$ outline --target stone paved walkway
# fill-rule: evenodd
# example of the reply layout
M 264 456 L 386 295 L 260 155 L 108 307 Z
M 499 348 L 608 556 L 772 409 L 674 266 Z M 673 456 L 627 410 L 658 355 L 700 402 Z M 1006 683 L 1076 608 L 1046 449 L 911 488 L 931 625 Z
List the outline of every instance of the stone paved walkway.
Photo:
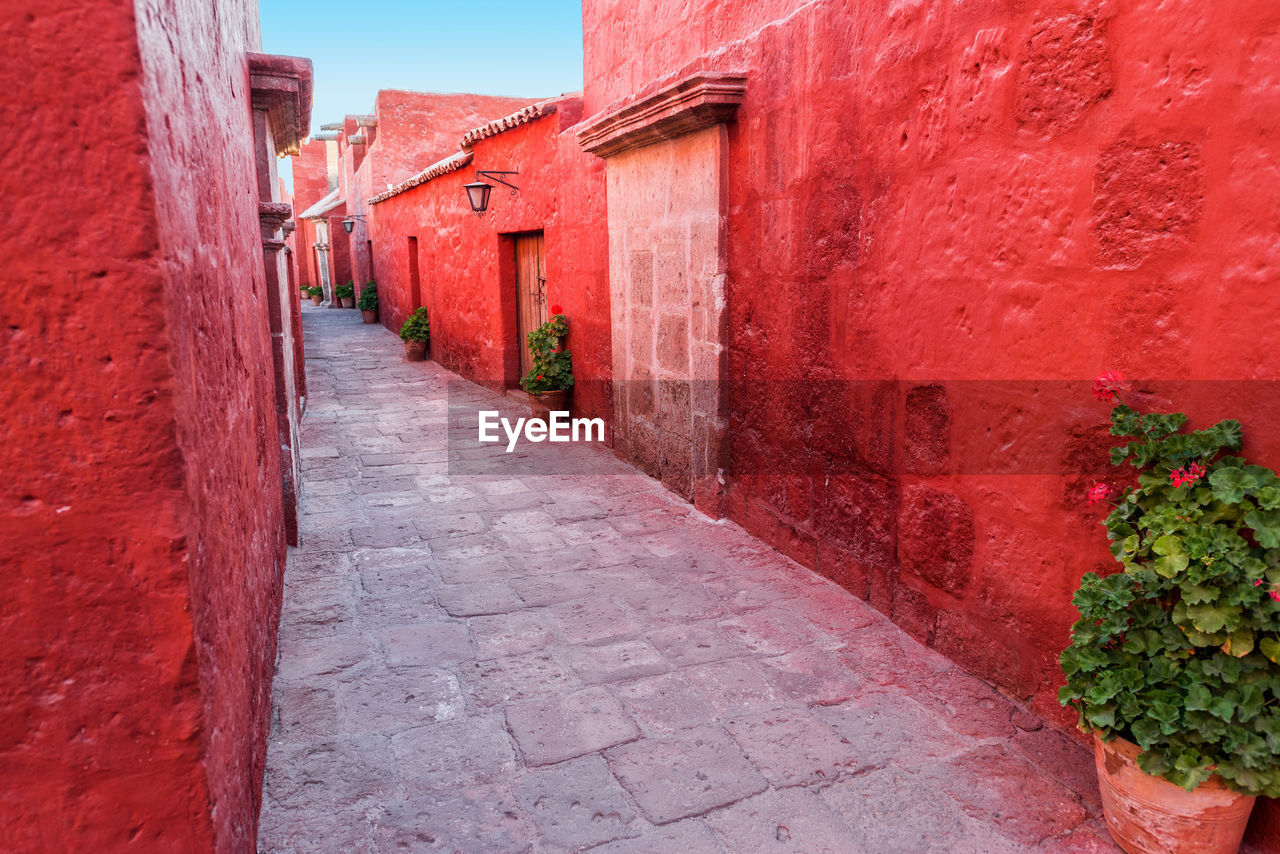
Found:
M 558 454 L 589 454 L 595 475 L 449 475 L 446 453 L 448 372 L 434 363 L 407 364 L 399 340 L 380 326 L 363 326 L 357 312 L 309 308 L 305 312 L 310 398 L 303 433 L 305 466 L 304 543 L 288 563 L 260 841 L 262 851 L 659 852 L 1053 852 L 1115 851 L 1100 821 L 1092 762 L 1083 750 L 900 631 L 875 610 L 729 525 L 703 518 L 652 481 L 595 448 L 556 446 Z M 469 386 L 470 399 L 498 408 L 499 398 Z

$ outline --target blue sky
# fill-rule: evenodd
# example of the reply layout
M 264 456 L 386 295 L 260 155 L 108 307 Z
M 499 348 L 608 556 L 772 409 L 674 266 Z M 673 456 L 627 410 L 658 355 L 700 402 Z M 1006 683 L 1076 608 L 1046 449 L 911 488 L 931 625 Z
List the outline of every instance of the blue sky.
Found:
M 512 0 L 458 0 L 454 2 L 404 2 L 396 0 L 259 0 L 264 53 L 304 56 L 313 60 L 315 82 L 312 130 L 346 115 L 372 112 L 376 91 L 389 88 L 543 98 L 582 88 L 582 33 L 580 0 Z

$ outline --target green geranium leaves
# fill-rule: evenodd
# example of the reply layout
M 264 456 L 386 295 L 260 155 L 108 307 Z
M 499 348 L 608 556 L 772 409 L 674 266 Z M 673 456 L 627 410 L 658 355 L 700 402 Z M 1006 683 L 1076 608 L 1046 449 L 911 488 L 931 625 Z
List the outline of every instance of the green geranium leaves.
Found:
M 1260 546 L 1270 549 L 1280 548 L 1280 511 L 1267 511 L 1255 510 L 1245 515 L 1244 523 L 1251 528 Z
M 1203 431 L 1183 432 L 1187 419 L 1182 413 L 1144 414 L 1123 403 L 1112 408 L 1111 433 L 1126 440 L 1111 452 L 1113 464 L 1130 464 L 1138 469 L 1137 485 L 1123 494 L 1105 522 L 1111 550 L 1121 570 L 1106 577 L 1087 573 L 1072 600 L 1081 614 L 1060 660 L 1067 682 L 1058 694 L 1062 703 L 1076 708 L 1083 726 L 1131 739 L 1142 748 L 1140 767 L 1190 789 L 1216 771 L 1231 785 L 1247 793 L 1280 797 L 1280 479 L 1266 467 L 1250 465 L 1240 456 L 1240 422 L 1226 419 Z
M 1154 563 L 1155 572 L 1166 578 L 1171 578 L 1186 569 L 1190 560 L 1183 551 L 1181 540 L 1171 535 L 1165 535 L 1157 539 L 1152 546 L 1152 551 L 1161 556 Z

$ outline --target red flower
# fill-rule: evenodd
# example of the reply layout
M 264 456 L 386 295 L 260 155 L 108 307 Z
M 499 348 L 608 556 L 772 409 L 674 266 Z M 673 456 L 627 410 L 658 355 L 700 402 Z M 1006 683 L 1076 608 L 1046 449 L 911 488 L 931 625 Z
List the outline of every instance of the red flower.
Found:
M 1108 498 L 1111 492 L 1110 486 L 1104 483 L 1098 482 L 1091 487 L 1088 493 L 1088 500 L 1089 504 L 1096 504 Z
M 1280 590 L 1272 590 L 1270 593 L 1271 598 L 1276 601 L 1280 602 Z
M 1106 401 L 1121 391 L 1127 391 L 1131 389 L 1131 384 L 1126 382 L 1122 374 L 1118 372 L 1104 372 L 1095 379 L 1092 388 L 1092 392 L 1099 401 Z
M 1200 463 L 1193 463 L 1185 469 L 1175 469 L 1170 474 L 1172 484 L 1177 487 L 1196 482 L 1204 476 L 1206 470 Z
M 1254 585 L 1256 587 L 1261 586 L 1263 582 L 1261 579 L 1257 579 L 1259 580 L 1255 580 Z
M 541 375 L 537 375 L 536 379 L 539 380 L 543 380 L 545 376 Z
M 550 306 L 550 311 L 553 316 L 559 315 L 563 313 L 562 307 L 557 304 Z

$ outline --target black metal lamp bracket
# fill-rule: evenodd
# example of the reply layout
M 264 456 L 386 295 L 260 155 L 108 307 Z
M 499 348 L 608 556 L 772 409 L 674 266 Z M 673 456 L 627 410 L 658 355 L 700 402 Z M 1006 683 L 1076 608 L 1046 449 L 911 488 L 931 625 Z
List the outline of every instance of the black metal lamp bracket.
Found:
M 517 175 L 519 171 L 502 171 L 476 170 L 476 176 L 478 180 L 482 177 L 487 178 L 510 188 L 512 195 L 516 195 L 519 190 L 517 186 L 498 176 L 511 175 Z

